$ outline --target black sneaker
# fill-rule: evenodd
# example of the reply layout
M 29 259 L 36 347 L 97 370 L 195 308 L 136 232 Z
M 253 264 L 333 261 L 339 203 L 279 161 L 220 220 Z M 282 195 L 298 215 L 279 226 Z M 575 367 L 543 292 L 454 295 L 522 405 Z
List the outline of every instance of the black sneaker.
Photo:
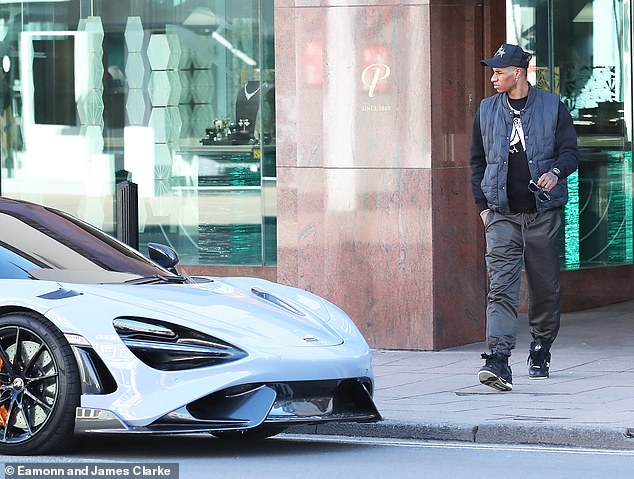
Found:
M 530 349 L 529 356 L 526 363 L 529 365 L 529 379 L 545 379 L 549 378 L 549 370 L 551 355 L 548 348 L 543 346 L 541 340 L 538 339 L 530 343 Z
M 512 374 L 510 366 L 508 364 L 508 356 L 498 352 L 494 353 L 488 354 L 483 353 L 481 356 L 485 361 L 485 365 L 480 368 L 478 376 L 480 382 L 483 384 L 502 391 L 508 391 L 512 390 Z

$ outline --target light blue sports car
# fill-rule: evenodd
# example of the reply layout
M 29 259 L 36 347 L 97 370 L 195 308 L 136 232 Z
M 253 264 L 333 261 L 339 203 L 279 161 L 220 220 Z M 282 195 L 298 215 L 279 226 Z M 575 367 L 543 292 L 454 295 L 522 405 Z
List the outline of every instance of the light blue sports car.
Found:
M 372 400 L 373 386 L 370 349 L 351 319 L 333 304 L 309 292 L 254 278 L 215 278 L 182 276 L 176 273 L 177 256 L 168 246 L 149 244 L 149 259 L 98 229 L 63 212 L 27 202 L 0 198 L 0 454 L 46 454 L 69 445 L 75 433 L 188 433 L 205 431 L 224 438 L 264 438 L 278 433 L 291 425 L 338 421 L 371 422 L 382 419 Z

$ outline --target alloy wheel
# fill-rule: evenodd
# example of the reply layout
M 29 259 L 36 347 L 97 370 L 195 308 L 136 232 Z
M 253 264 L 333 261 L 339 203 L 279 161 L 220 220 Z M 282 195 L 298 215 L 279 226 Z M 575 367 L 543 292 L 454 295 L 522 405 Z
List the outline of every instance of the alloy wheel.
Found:
M 37 433 L 45 425 L 54 409 L 59 391 L 58 376 L 58 366 L 49 347 L 39 335 L 28 328 L 17 326 L 0 327 L 0 442 L 15 443 L 27 440 Z
M 37 313 L 24 311 L 0 315 L 0 454 L 27 455 L 50 453 L 66 448 L 73 442 L 76 408 L 80 405 L 81 385 L 76 359 L 71 347 L 61 331 L 51 322 Z

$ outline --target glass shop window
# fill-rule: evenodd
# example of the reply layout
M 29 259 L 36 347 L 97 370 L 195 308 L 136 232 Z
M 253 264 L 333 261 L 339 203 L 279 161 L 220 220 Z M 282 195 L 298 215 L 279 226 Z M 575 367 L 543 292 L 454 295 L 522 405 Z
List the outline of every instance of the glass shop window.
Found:
M 167 244 L 178 250 L 182 265 L 271 265 L 276 263 L 275 86 L 273 20 L 273 0 L 133 0 L 71 0 L 63 2 L 0 3 L 0 106 L 1 164 L 0 191 L 3 195 L 35 201 L 63 209 L 114 234 L 117 228 L 115 185 L 125 179 L 137 183 L 139 194 L 139 235 L 141 252 L 148 241 Z
M 536 53 L 528 74 L 538 87 L 558 94 L 571 113 L 577 133 L 581 156 L 580 169 L 568 179 L 570 201 L 563 211 L 561 264 L 563 268 L 572 269 L 606 265 L 631 264 L 633 260 L 632 247 L 632 98 L 630 33 L 632 8 L 629 1 L 619 0 L 507 0 L 507 18 L 508 40 L 520 44 L 525 50 Z

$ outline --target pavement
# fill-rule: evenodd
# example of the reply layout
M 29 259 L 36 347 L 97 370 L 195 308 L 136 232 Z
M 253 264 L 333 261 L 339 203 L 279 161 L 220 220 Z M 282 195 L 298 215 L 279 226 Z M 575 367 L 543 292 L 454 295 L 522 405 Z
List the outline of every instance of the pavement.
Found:
M 288 432 L 441 441 L 455 441 L 488 444 L 532 444 L 612 449 L 634 449 L 634 302 L 626 302 L 590 310 L 563 314 L 559 335 L 552 348 L 550 378 L 546 380 L 528 380 L 526 361 L 530 339 L 526 315 L 521 315 L 517 346 L 510 359 L 513 375 L 513 391 L 499 392 L 478 382 L 477 371 L 483 363 L 479 354 L 487 350 L 484 342 L 433 352 L 375 350 L 373 358 L 375 378 L 375 401 L 384 421 L 371 424 L 335 424 L 295 427 Z

